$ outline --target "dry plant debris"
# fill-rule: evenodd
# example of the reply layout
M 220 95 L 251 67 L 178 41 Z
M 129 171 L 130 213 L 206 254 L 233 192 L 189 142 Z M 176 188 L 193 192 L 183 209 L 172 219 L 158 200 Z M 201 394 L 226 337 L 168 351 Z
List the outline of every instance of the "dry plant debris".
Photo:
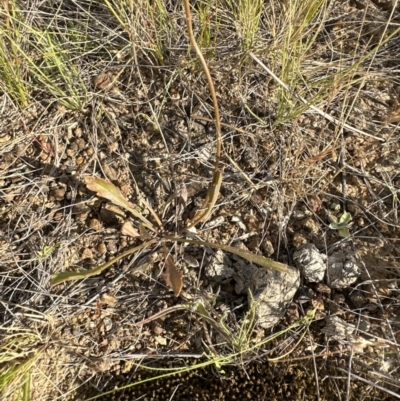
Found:
M 48 400 L 123 399 L 274 400 L 394 400 L 399 398 L 400 325 L 399 204 L 399 106 L 400 102 L 399 49 L 400 8 L 397 1 L 329 0 L 191 2 L 193 33 L 210 71 L 220 112 L 220 127 L 215 128 L 215 108 L 202 67 L 187 37 L 183 2 L 172 0 L 130 2 L 92 1 L 34 2 L 9 1 L 0 3 L 0 393 L 3 400 Z M 281 274 L 257 265 L 260 255 L 296 271 L 288 283 Z M 347 238 L 332 228 L 332 216 L 340 223 L 341 216 L 350 216 Z M 51 287 L 52 276 L 65 272 L 75 274 L 76 279 Z M 159 241 L 167 233 L 177 233 L 195 221 L 196 228 L 180 234 L 178 242 Z M 103 196 L 93 183 L 118 189 L 112 199 Z M 220 130 L 221 158 L 214 156 Z M 164 378 L 140 384 L 141 380 L 169 374 Z M 129 384 L 138 385 L 116 392 L 112 389 Z M 253 264 L 243 259 L 242 255 L 254 254 Z

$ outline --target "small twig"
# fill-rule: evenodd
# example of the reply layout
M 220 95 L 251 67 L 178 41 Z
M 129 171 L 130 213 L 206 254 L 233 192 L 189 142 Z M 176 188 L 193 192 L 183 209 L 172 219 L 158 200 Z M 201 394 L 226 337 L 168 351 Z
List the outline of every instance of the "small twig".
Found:
M 229 128 L 238 132 L 245 134 L 245 135 L 254 136 L 254 134 L 250 133 L 245 130 L 230 124 L 220 122 L 221 126 L 223 126 L 227 128 Z M 207 117 L 195 114 L 193 114 L 189 117 L 196 120 L 197 120 L 209 122 L 213 123 L 215 121 L 214 120 Z
M 157 313 L 156 313 L 148 318 L 139 322 L 135 323 L 136 326 L 142 326 L 161 317 L 162 317 L 179 310 L 186 310 L 191 308 L 191 305 L 183 304 L 179 304 L 181 305 L 176 305 L 163 310 Z
M 397 399 L 400 399 L 400 395 L 399 395 L 388 389 L 373 382 L 363 378 L 351 372 L 349 372 L 344 369 L 337 367 L 337 371 L 338 370 L 346 374 L 352 375 L 351 376 L 351 377 L 378 389 L 391 395 Z
M 342 129 L 340 133 L 341 143 L 340 162 L 340 166 L 342 171 L 342 185 L 343 205 L 343 212 L 347 212 L 346 198 L 347 200 L 347 183 L 346 178 L 347 178 L 345 166 L 346 166 L 346 152 L 344 138 L 343 134 L 343 130 Z

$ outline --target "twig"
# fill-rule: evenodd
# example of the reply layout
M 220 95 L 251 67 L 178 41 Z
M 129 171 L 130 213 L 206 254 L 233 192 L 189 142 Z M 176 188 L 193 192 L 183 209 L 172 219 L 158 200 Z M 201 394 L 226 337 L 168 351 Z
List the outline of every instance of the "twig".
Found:
M 346 151 L 343 130 L 341 130 L 340 134 L 341 144 L 340 161 L 340 165 L 342 172 L 342 183 L 343 205 L 343 212 L 347 212 L 347 206 L 346 202 L 347 198 L 347 179 L 346 181 L 347 176 L 345 166 L 346 168 Z
M 347 371 L 341 368 L 337 367 L 338 370 L 344 373 L 348 374 L 348 373 L 354 378 L 360 381 L 378 389 L 389 394 L 398 399 L 400 399 L 400 395 L 399 395 L 388 389 L 384 387 L 363 378 L 353 373 Z
M 221 122 L 220 121 L 220 125 L 231 129 L 249 136 L 251 135 L 254 136 L 254 134 L 248 132 L 243 129 L 240 128 L 233 125 Z M 189 117 L 196 120 L 197 120 L 209 122 L 214 122 L 214 120 L 207 117 L 195 114 L 193 114 Z

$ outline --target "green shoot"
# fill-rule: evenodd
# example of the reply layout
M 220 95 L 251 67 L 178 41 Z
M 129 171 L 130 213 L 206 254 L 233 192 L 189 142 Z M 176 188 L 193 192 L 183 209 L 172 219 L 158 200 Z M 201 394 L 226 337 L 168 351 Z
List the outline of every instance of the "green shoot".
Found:
M 350 213 L 348 212 L 344 212 L 339 219 L 335 216 L 331 214 L 329 214 L 329 218 L 331 221 L 329 228 L 336 230 L 338 230 L 339 235 L 344 238 L 346 238 L 350 236 L 349 228 L 351 225 L 351 221 L 352 217 Z

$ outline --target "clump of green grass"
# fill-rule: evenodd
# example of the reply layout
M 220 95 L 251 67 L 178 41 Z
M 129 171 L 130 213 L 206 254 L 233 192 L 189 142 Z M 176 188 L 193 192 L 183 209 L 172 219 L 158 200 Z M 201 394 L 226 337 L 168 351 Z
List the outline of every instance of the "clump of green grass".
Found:
M 267 38 L 268 51 L 264 50 L 266 43 L 262 43 L 263 49 L 257 50 L 260 54 L 264 53 L 270 61 L 273 70 L 279 70 L 279 78 L 291 88 L 299 90 L 303 95 L 309 91 L 309 84 L 302 64 L 311 56 L 312 47 L 323 27 L 327 9 L 327 2 L 323 0 L 316 0 L 304 1 L 296 0 L 277 3 L 272 3 L 264 11 L 264 19 L 270 38 Z M 277 103 L 276 122 L 280 123 L 292 119 L 310 106 L 300 102 L 291 94 L 281 88 L 278 88 L 276 98 Z
M 13 334 L 6 334 L 2 340 L 1 344 L 0 361 L 0 396 L 11 401 L 17 401 L 21 400 L 26 401 L 30 400 L 31 378 L 32 369 L 36 361 L 41 354 L 38 345 L 41 341 L 38 335 L 27 330 L 20 329 Z
M 239 37 L 242 51 L 251 51 L 257 45 L 258 32 L 260 24 L 260 20 L 263 13 L 264 1 L 262 0 L 237 0 L 239 1 L 226 0 L 227 8 L 233 16 L 231 20 Z
M 20 108 L 27 107 L 34 94 L 36 98 L 44 96 L 51 102 L 56 102 L 71 110 L 82 111 L 88 100 L 89 91 L 88 80 L 83 79 L 84 74 L 81 61 L 87 55 L 90 50 L 87 44 L 90 40 L 87 25 L 62 21 L 68 28 L 59 25 L 58 12 L 52 18 L 44 19 L 37 10 L 25 10 L 15 2 L 10 2 L 9 6 L 0 8 L 1 19 L 0 24 L 0 69 L 2 89 Z
M 72 110 L 81 111 L 87 101 L 87 90 L 86 85 L 82 79 L 82 73 L 78 65 L 71 61 L 70 49 L 64 49 L 63 43 L 63 39 L 71 46 L 75 47 L 73 42 L 68 38 L 60 38 L 58 34 L 47 30 L 39 31 L 33 28 L 30 33 L 33 39 L 32 44 L 33 50 L 37 55 L 37 60 L 33 59 L 20 48 L 21 54 L 29 64 L 31 73 L 35 86 L 44 88 L 56 100 L 67 108 Z
M 342 56 L 331 64 L 317 63 L 313 67 L 310 62 L 316 55 L 325 50 L 322 37 L 326 32 L 326 23 L 329 10 L 329 3 L 323 0 L 297 1 L 271 3 L 264 11 L 264 20 L 268 33 L 261 45 L 253 46 L 252 52 L 265 56 L 270 63 L 269 67 L 274 71 L 290 90 L 278 87 L 276 93 L 277 109 L 275 119 L 275 125 L 279 125 L 287 121 L 292 120 L 313 106 L 321 105 L 328 101 L 332 102 L 338 95 L 345 96 L 349 88 L 359 85 L 360 78 L 363 82 L 368 78 L 365 74 L 357 75 L 364 66 L 373 63 L 377 55 L 389 40 L 397 34 L 398 30 L 385 30 L 386 35 L 382 35 L 376 43 L 368 48 L 356 45 L 345 61 Z M 392 23 L 388 20 L 386 28 Z
M 7 93 L 15 102 L 19 107 L 26 107 L 29 102 L 29 95 L 26 80 L 26 67 L 23 59 L 19 56 L 18 48 L 24 40 L 24 19 L 23 15 L 18 9 L 15 1 L 1 3 L 0 9 L 0 89 L 3 93 Z
M 171 19 L 166 7 L 166 2 L 161 0 L 157 0 L 153 2 L 147 1 L 138 3 L 131 1 L 114 1 L 104 0 L 110 14 L 116 19 L 130 40 L 130 46 L 132 55 L 137 64 L 142 58 L 147 59 L 152 63 L 159 65 L 164 65 L 166 54 L 173 41 L 173 34 L 175 33 L 176 23 Z

